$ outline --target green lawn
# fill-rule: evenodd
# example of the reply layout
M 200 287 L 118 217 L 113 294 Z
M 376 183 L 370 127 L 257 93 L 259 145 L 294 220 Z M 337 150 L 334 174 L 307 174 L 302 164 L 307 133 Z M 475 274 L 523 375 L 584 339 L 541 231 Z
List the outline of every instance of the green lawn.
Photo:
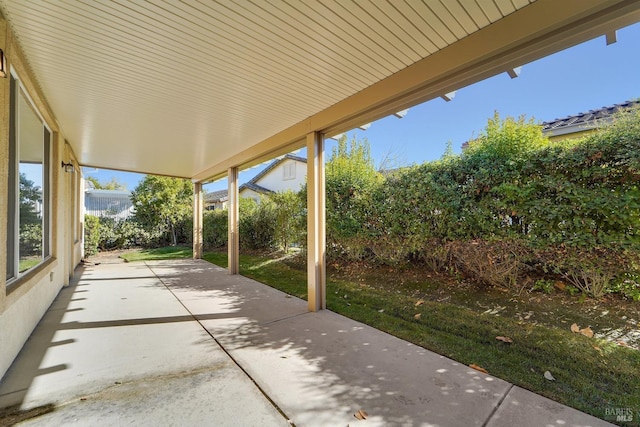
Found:
M 42 258 L 28 259 L 30 258 L 26 259 L 21 259 L 19 262 L 19 272 L 21 273 L 37 265 L 41 262 L 42 262 Z
M 327 285 L 327 307 L 333 311 L 362 322 L 467 365 L 474 364 L 481 366 L 491 374 L 517 385 L 601 418 L 605 418 L 605 410 L 613 408 L 630 408 L 635 412 L 640 411 L 640 352 L 614 343 L 573 333 L 566 327 L 557 327 L 505 316 L 459 304 L 455 299 L 438 302 L 428 296 L 434 295 L 431 291 L 440 285 L 432 281 L 402 279 L 411 276 L 411 270 L 400 270 L 386 276 L 370 272 L 359 277 L 347 277 L 338 270 L 329 270 Z M 294 266 L 262 256 L 240 255 L 241 274 L 301 298 L 306 298 L 306 271 L 299 266 Z M 227 253 L 205 253 L 204 259 L 223 267 L 227 265 Z M 470 288 L 464 291 L 468 297 L 482 299 L 482 289 Z M 495 339 L 505 335 L 513 340 L 511 345 Z M 548 370 L 557 381 L 548 381 L 543 375 Z M 635 416 L 634 421 L 625 425 L 640 425 Z M 505 295 L 504 301 L 514 300 L 510 295 Z M 569 305 L 568 310 L 580 310 Z
M 120 257 L 124 259 L 126 262 L 130 262 L 152 260 L 183 259 L 181 258 L 192 258 L 193 254 L 191 247 L 171 246 L 152 249 L 148 249 L 122 254 Z

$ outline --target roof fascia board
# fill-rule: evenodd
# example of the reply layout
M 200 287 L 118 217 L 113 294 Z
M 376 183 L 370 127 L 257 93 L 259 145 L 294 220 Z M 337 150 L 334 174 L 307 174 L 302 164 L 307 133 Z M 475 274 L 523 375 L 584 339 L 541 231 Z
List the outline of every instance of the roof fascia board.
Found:
M 369 122 L 495 75 L 630 24 L 640 21 L 640 2 L 633 0 L 568 0 L 560 2 L 556 0 L 538 0 L 529 5 L 349 97 L 318 113 L 195 175 L 192 180 L 199 181 L 221 178 L 230 167 L 247 167 L 304 146 L 304 136 L 315 131 L 331 134 L 346 131 L 362 123 Z
M 552 129 L 544 131 L 543 132 L 546 136 L 551 137 L 577 133 L 583 133 L 591 130 L 600 128 L 607 123 L 610 123 L 613 119 L 610 118 L 606 119 L 601 119 L 596 122 L 584 123 L 562 127 L 556 129 Z

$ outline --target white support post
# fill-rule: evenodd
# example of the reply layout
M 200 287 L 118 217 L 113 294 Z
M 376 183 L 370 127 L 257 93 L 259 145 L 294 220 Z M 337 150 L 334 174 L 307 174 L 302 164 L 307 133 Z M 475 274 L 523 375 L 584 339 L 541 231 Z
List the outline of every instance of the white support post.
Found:
M 326 308 L 326 239 L 325 216 L 325 177 L 324 154 L 324 142 L 323 135 L 318 132 L 307 134 L 307 189 L 308 235 L 307 239 L 308 255 L 307 263 L 308 277 L 308 309 L 313 312 Z
M 233 167 L 228 169 L 228 270 L 229 274 L 234 275 L 239 274 L 239 208 L 238 175 L 238 167 Z
M 203 254 L 203 191 L 201 182 L 194 182 L 193 207 L 193 259 L 201 259 Z

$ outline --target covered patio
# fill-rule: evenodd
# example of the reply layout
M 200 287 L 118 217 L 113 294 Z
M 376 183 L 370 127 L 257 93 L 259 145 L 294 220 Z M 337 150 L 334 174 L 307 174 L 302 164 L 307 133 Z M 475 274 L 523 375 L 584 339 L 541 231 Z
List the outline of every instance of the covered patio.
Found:
M 70 286 L 62 290 L 19 355 L 0 386 L 0 407 L 15 406 L 0 422 L 44 414 L 23 425 L 86 425 L 119 426 L 131 423 L 138 425 L 297 426 L 514 426 L 603 426 L 605 422 L 547 399 L 330 311 L 310 313 L 305 302 L 247 278 L 227 275 L 226 270 L 199 259 L 132 263 L 108 262 L 81 267 Z M 357 420 L 354 415 L 361 410 L 367 413 L 366 420 Z
M 44 1 L 0 0 L 0 148 L 0 239 L 5 245 L 0 253 L 0 408 L 18 404 L 18 411 L 57 409 L 28 423 L 121 425 L 124 419 L 143 424 L 286 425 L 290 418 L 296 425 L 517 425 L 546 419 L 550 425 L 603 425 L 598 421 L 326 310 L 324 139 L 502 73 L 515 77 L 519 66 L 598 36 L 614 44 L 617 29 L 640 21 L 640 0 L 613 0 L 289 1 Z M 83 166 L 191 179 L 194 192 L 193 261 L 84 266 Z M 303 147 L 307 149 L 307 303 L 239 276 L 238 171 Z M 229 180 L 228 272 L 196 259 L 202 256 L 203 184 L 225 177 Z M 33 171 L 37 197 L 25 204 L 20 190 L 25 171 Z M 23 225 L 36 227 L 34 251 L 24 252 Z M 32 223 L 23 222 L 20 206 L 32 206 Z M 360 408 L 370 414 L 364 422 L 352 417 Z

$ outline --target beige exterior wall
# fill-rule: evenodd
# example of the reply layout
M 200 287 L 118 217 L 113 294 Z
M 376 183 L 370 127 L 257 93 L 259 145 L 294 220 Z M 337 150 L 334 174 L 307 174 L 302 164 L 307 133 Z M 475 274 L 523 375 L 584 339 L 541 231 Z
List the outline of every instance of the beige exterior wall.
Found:
M 6 274 L 7 252 L 4 247 L 0 251 L 0 375 L 2 377 L 62 287 L 67 284 L 82 256 L 82 235 L 78 223 L 81 199 L 79 169 L 75 174 L 65 173 L 60 162 L 76 161 L 73 153 L 60 133 L 58 125 L 53 114 L 39 90 L 16 41 L 4 20 L 0 16 L 0 47 L 5 54 L 8 70 L 14 70 L 22 86 L 28 94 L 46 125 L 51 130 L 50 187 L 50 234 L 51 256 L 38 266 L 34 267 L 7 287 Z M 8 211 L 6 202 L 8 194 L 9 136 L 9 124 L 12 119 L 10 109 L 10 78 L 0 79 L 0 108 L 2 124 L 0 128 L 0 187 L 3 202 L 0 206 L 0 240 L 4 246 L 7 240 L 7 225 Z M 73 190 L 80 192 L 76 195 L 74 204 Z
M 250 189 L 246 188 L 239 193 L 240 198 L 251 198 L 255 200 L 258 203 L 263 195 Z
M 291 190 L 295 192 L 299 191 L 306 181 L 306 163 L 291 159 L 284 159 L 281 163 L 270 171 L 257 182 L 255 183 L 274 192 L 278 192 L 287 190 Z M 293 164 L 293 175 L 285 179 L 285 168 L 291 167 L 289 166 Z

